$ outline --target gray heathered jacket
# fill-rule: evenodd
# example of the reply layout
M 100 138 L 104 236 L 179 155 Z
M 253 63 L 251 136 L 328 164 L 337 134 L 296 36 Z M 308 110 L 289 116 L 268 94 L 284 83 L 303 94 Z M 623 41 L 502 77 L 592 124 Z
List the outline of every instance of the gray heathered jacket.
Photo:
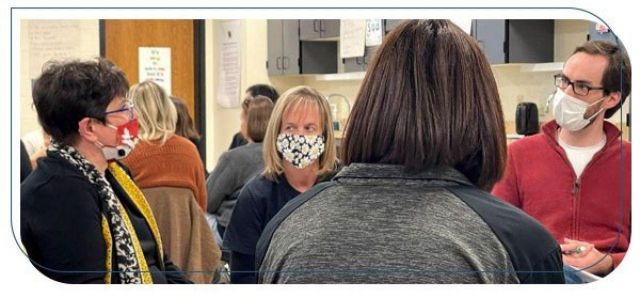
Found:
M 262 143 L 249 143 L 249 144 L 237 147 L 222 154 L 219 159 L 215 169 L 209 176 L 206 182 L 208 198 L 207 212 L 214 214 L 218 223 L 224 227 L 228 225 L 232 212 L 237 200 L 237 195 L 240 189 L 253 177 L 257 175 L 263 170 L 264 166 L 262 155 Z
M 559 246 L 549 233 L 536 221 L 519 210 L 474 187 L 462 174 L 452 169 L 431 170 L 412 175 L 406 174 L 401 166 L 385 165 L 353 164 L 341 170 L 331 183 L 320 184 L 289 202 L 270 222 L 263 233 L 256 250 L 256 268 L 260 268 L 259 282 L 266 283 L 563 283 L 562 262 Z

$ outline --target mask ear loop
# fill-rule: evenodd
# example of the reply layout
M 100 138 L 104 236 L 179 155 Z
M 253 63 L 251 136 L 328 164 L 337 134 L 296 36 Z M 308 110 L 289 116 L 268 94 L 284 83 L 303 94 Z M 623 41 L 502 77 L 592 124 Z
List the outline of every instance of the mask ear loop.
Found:
M 587 118 L 585 118 L 585 115 L 583 115 L 583 119 L 585 119 L 591 122 L 593 122 L 597 115 L 604 111 L 604 109 L 603 107 L 599 107 L 601 108 L 596 112 Z M 602 98 L 591 104 L 588 106 L 590 107 L 602 101 L 607 97 L 610 95 L 605 95 L 607 96 L 603 96 Z
M 551 103 L 553 99 L 554 98 L 556 93 L 557 93 L 558 89 L 555 89 L 547 98 L 544 110 L 545 115 L 546 114 L 548 114 L 550 109 Z

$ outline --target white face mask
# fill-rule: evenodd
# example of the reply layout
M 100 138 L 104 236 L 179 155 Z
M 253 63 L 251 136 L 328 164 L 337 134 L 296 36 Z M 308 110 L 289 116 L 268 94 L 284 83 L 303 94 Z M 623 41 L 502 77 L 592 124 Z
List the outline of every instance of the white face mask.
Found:
M 297 168 L 302 169 L 308 166 L 318 159 L 325 149 L 324 142 L 324 137 L 321 135 L 298 135 L 282 133 L 278 136 L 276 146 L 278 151 L 282 154 L 283 158 Z
M 590 104 L 586 103 L 579 99 L 570 96 L 565 93 L 559 88 L 558 88 L 553 98 L 553 110 L 555 119 L 559 126 L 570 131 L 577 131 L 582 129 L 592 122 L 595 117 L 605 109 L 602 108 L 588 118 L 585 118 L 585 114 L 588 108 L 599 103 L 608 97 L 606 96 Z

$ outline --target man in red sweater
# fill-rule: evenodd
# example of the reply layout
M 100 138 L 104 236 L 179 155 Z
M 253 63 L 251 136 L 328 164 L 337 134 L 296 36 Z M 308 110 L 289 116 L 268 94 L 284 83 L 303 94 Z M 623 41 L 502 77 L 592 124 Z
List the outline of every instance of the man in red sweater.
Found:
M 553 111 L 555 120 L 544 125 L 540 134 L 522 139 L 509 146 L 507 167 L 504 178 L 493 188 L 492 194 L 509 202 L 543 223 L 561 245 L 564 263 L 602 276 L 608 274 L 621 262 L 629 246 L 631 224 L 630 219 L 631 144 L 622 140 L 620 130 L 604 119 L 610 117 L 621 107 L 631 90 L 631 72 L 628 55 L 620 46 L 600 41 L 590 41 L 577 48 L 566 62 L 561 73 L 555 76 L 556 93 L 553 98 Z

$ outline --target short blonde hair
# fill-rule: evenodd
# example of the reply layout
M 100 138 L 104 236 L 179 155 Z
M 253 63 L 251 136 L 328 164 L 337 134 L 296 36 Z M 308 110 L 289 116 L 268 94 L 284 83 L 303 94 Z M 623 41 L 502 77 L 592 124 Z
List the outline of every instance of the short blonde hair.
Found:
M 175 133 L 177 120 L 177 111 L 175 106 L 163 88 L 153 81 L 147 80 L 131 87 L 129 91 L 128 98 L 133 102 L 135 109 L 139 116 L 138 120 L 140 125 L 139 136 L 140 140 L 150 141 L 159 140 L 163 143 Z
M 325 140 L 325 149 L 319 158 L 320 168 L 318 172 L 319 177 L 329 174 L 336 170 L 337 163 L 336 148 L 329 105 L 325 97 L 313 88 L 306 86 L 298 86 L 290 89 L 280 96 L 276 103 L 269 122 L 263 144 L 263 156 L 265 167 L 263 174 L 266 178 L 272 181 L 276 181 L 277 177 L 284 172 L 283 159 L 276 147 L 277 139 L 281 129 L 284 114 L 301 104 L 312 104 L 317 106 L 321 117 L 323 132 L 323 136 Z

